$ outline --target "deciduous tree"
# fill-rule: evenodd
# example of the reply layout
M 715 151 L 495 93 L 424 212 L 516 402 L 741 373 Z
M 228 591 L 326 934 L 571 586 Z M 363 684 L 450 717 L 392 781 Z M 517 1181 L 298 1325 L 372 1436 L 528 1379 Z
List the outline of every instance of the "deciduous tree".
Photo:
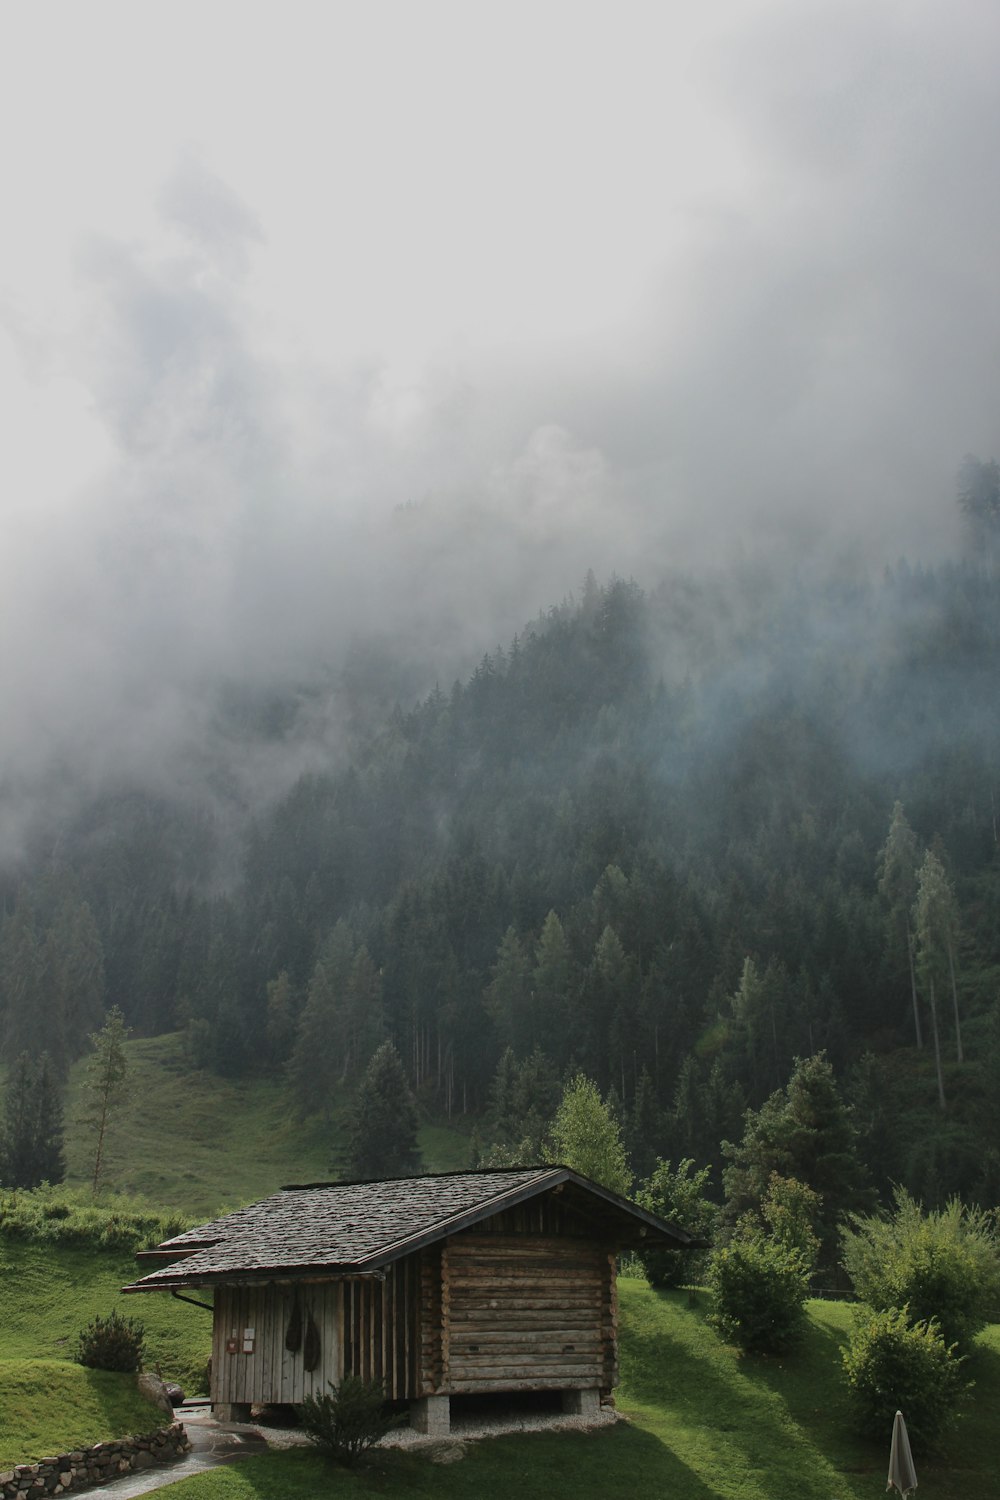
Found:
M 578 1073 L 566 1086 L 553 1126 L 552 1134 L 555 1153 L 559 1161 L 614 1192 L 627 1196 L 634 1178 L 628 1165 L 620 1128 L 593 1081 Z

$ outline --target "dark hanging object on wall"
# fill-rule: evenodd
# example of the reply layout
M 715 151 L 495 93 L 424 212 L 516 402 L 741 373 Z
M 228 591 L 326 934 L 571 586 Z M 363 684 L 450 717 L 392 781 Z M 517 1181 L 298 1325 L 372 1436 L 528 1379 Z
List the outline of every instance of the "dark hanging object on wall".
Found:
M 303 1355 L 304 1370 L 312 1372 L 319 1365 L 321 1354 L 321 1344 L 319 1330 L 310 1309 L 305 1336 Z
M 292 1353 L 297 1353 L 302 1345 L 302 1314 L 298 1291 L 296 1291 L 294 1297 L 290 1319 L 285 1338 L 285 1348 Z

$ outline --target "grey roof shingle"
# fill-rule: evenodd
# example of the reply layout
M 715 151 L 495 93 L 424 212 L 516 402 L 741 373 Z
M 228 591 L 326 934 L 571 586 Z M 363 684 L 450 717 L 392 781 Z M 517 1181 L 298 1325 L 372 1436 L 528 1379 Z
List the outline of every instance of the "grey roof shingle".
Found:
M 155 1253 L 161 1257 L 176 1252 L 177 1258 L 124 1290 L 148 1290 L 284 1272 L 294 1275 L 312 1269 L 356 1271 L 387 1263 L 421 1244 L 437 1238 L 567 1180 L 600 1199 L 617 1214 L 638 1218 L 671 1237 L 675 1246 L 688 1242 L 690 1237 L 563 1167 L 542 1167 L 285 1188 L 258 1202 L 163 1242 Z

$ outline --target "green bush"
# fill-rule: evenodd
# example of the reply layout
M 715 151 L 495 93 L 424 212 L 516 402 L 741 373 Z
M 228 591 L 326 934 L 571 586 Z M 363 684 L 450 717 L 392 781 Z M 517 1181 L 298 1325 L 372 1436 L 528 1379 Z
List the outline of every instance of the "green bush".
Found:
M 799 1180 L 771 1172 L 767 1194 L 761 1206 L 761 1214 L 773 1239 L 787 1249 L 799 1251 L 806 1271 L 811 1273 L 816 1264 L 821 1247 L 820 1240 L 815 1231 L 815 1226 L 820 1217 L 822 1205 L 820 1195 Z
M 145 1335 L 144 1325 L 137 1320 L 120 1315 L 115 1309 L 107 1318 L 97 1316 L 79 1336 L 79 1345 L 75 1357 L 78 1363 L 96 1369 L 129 1373 L 141 1369 Z
M 346 1376 L 338 1385 L 328 1381 L 329 1393 L 305 1398 L 298 1408 L 301 1425 L 311 1440 L 343 1463 L 350 1465 L 365 1451 L 404 1419 L 387 1411 L 384 1400 L 384 1391 L 380 1382 L 366 1381 L 354 1376 Z
M 960 1402 L 971 1387 L 962 1370 L 964 1357 L 955 1355 L 955 1345 L 947 1346 L 935 1320 L 911 1323 L 907 1307 L 874 1312 L 865 1308 L 858 1314 L 852 1338 L 843 1358 L 849 1391 L 860 1428 L 872 1437 L 888 1439 L 896 1409 L 902 1410 L 911 1436 L 934 1450 L 955 1419 Z
M 710 1176 L 708 1166 L 695 1172 L 693 1159 L 685 1158 L 674 1169 L 670 1161 L 658 1159 L 651 1175 L 636 1191 L 636 1200 L 643 1208 L 702 1238 L 711 1239 L 716 1226 L 719 1210 L 705 1195 Z M 708 1260 L 708 1251 L 681 1251 L 649 1249 L 642 1252 L 640 1258 L 647 1281 L 653 1287 L 674 1287 L 699 1281 L 704 1275 Z
M 936 1319 L 946 1342 L 956 1342 L 964 1353 L 975 1336 L 1000 1311 L 1000 1259 L 992 1219 L 980 1210 L 965 1207 L 955 1198 L 944 1210 L 927 1212 L 901 1188 L 896 1188 L 893 1211 L 887 1216 L 854 1217 L 842 1236 L 844 1264 L 859 1300 L 880 1311 L 908 1305 L 913 1323 Z
M 709 1319 L 724 1337 L 748 1352 L 772 1354 L 788 1351 L 802 1338 L 806 1324 L 804 1304 L 808 1289 L 808 1265 L 800 1252 L 758 1232 L 742 1234 L 712 1256 L 707 1277 L 714 1305 Z
M 98 1248 L 129 1255 L 172 1237 L 190 1226 L 191 1221 L 185 1217 L 146 1206 L 142 1201 L 125 1195 L 106 1195 L 95 1203 L 91 1192 L 59 1186 L 25 1190 L 0 1190 L 0 1235 L 14 1239 L 56 1244 L 78 1248 Z

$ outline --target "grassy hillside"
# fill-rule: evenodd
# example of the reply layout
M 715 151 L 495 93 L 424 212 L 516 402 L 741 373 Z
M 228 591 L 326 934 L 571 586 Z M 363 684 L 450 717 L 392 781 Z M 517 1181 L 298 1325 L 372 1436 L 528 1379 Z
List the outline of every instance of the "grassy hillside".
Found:
M 128 1042 L 131 1098 L 114 1120 L 107 1148 L 105 1182 L 202 1219 L 274 1191 L 284 1183 L 323 1180 L 335 1175 L 330 1166 L 341 1138 L 337 1112 L 347 1101 L 335 1095 L 331 1125 L 316 1119 L 298 1121 L 282 1079 L 227 1080 L 191 1067 L 184 1054 L 180 1033 Z M 78 1126 L 83 1062 L 74 1069 L 67 1101 L 67 1182 L 88 1185 L 94 1160 L 91 1133 Z M 421 1132 L 420 1143 L 427 1170 L 448 1170 L 469 1164 L 469 1138 L 440 1124 L 427 1124 Z
M 0 1359 L 0 1469 L 130 1434 L 147 1433 L 162 1425 L 165 1419 L 156 1408 L 137 1393 L 134 1377 L 87 1369 L 65 1361 Z
M 133 1258 L 103 1251 L 16 1242 L 3 1235 L 0 1239 L 0 1359 L 5 1365 L 0 1399 L 6 1402 L 7 1382 L 15 1361 L 50 1364 L 55 1360 L 71 1363 L 80 1331 L 98 1315 L 105 1316 L 114 1308 L 143 1322 L 146 1330 L 146 1367 L 159 1369 L 165 1379 L 177 1379 L 189 1394 L 204 1388 L 205 1368 L 211 1345 L 211 1314 L 164 1294 L 122 1297 L 120 1287 L 135 1278 L 138 1268 Z
M 705 1307 L 688 1307 L 685 1294 L 655 1294 L 638 1282 L 621 1283 L 623 1377 L 618 1403 L 630 1422 L 594 1434 L 558 1433 L 505 1438 L 471 1444 L 464 1461 L 440 1467 L 424 1455 L 380 1452 L 357 1475 L 335 1469 L 336 1493 L 346 1498 L 376 1496 L 458 1500 L 518 1494 L 524 1500 L 605 1500 L 637 1496 L 679 1500 L 871 1500 L 884 1492 L 890 1438 L 877 1446 L 856 1439 L 841 1394 L 838 1352 L 849 1331 L 850 1310 L 842 1305 L 811 1303 L 808 1343 L 793 1361 L 748 1361 L 720 1343 L 704 1322 Z M 940 1500 L 992 1500 L 996 1493 L 995 1414 L 1000 1396 L 1000 1328 L 981 1337 L 975 1358 L 976 1400 L 952 1442 L 947 1461 L 915 1453 L 921 1491 Z M 257 1458 L 183 1482 L 171 1490 L 171 1500 L 307 1500 L 331 1487 L 331 1469 L 319 1455 L 303 1450 Z

